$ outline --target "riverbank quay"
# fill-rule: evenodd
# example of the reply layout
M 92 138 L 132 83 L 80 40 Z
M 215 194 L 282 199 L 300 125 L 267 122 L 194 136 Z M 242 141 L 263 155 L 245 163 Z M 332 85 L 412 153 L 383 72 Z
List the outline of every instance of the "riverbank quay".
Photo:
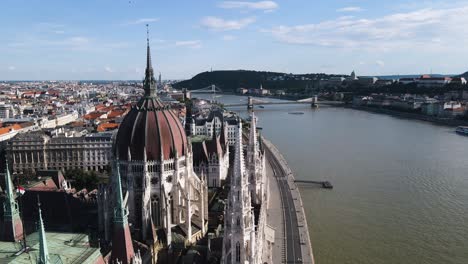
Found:
M 468 126 L 468 121 L 453 119 L 444 118 L 440 118 L 414 113 L 403 112 L 389 109 L 381 108 L 368 107 L 364 106 L 358 106 L 346 105 L 343 107 L 347 108 L 364 111 L 382 114 L 408 119 L 412 119 L 429 122 L 440 125 L 447 126 Z
M 294 175 L 283 156 L 272 142 L 262 137 L 262 142 L 265 149 L 267 161 L 270 164 L 272 172 L 271 182 L 277 182 L 277 189 L 270 188 L 270 199 L 274 200 L 278 195 L 281 201 L 284 224 L 282 232 L 275 231 L 276 235 L 283 233 L 284 243 L 284 251 L 283 263 L 308 263 L 315 264 L 314 259 L 308 226 L 303 204 L 299 189 L 295 183 Z M 276 194 L 274 190 L 279 191 Z M 269 185 L 274 188 L 275 186 Z

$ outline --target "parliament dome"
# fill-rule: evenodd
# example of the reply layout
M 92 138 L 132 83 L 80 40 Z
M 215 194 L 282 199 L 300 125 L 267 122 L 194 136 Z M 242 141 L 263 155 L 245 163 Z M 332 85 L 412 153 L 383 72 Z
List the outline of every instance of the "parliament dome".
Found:
M 187 150 L 187 138 L 183 127 L 175 111 L 160 101 L 156 92 L 156 82 L 151 62 L 150 48 L 148 42 L 147 51 L 147 62 L 145 74 L 145 79 L 143 84 L 145 93 L 144 95 L 125 117 L 118 130 L 114 148 L 114 155 L 120 160 L 144 160 L 145 152 L 147 160 L 166 160 L 174 158 L 184 156 Z

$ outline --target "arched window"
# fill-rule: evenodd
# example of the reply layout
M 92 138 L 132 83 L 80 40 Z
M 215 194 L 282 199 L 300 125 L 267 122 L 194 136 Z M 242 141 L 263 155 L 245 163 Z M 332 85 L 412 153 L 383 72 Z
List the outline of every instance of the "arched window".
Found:
M 236 244 L 236 262 L 240 262 L 240 257 L 241 259 L 240 254 L 240 244 L 238 241 Z
M 236 221 L 237 226 L 240 226 L 240 221 L 239 216 Z

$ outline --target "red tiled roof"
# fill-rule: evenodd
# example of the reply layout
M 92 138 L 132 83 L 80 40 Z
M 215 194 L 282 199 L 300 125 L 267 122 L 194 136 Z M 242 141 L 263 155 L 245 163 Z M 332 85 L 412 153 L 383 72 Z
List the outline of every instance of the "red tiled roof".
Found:
M 119 127 L 119 124 L 115 123 L 103 123 L 99 125 L 97 129 L 98 132 L 102 132 L 111 130 L 115 129 Z
M 105 113 L 99 112 L 92 112 L 90 113 L 89 113 L 83 116 L 84 119 L 89 120 L 94 120 L 102 116 Z

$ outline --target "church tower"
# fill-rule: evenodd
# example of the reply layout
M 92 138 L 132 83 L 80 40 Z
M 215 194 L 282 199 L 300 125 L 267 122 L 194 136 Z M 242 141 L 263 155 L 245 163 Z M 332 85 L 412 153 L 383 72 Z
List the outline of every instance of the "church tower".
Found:
M 14 196 L 13 185 L 8 167 L 8 164 L 6 164 L 5 177 L 5 192 L 6 196 L 4 202 L 4 215 L 3 222 L 0 232 L 1 240 L 6 241 L 17 242 L 23 238 L 23 225 L 20 217 L 18 204 L 16 201 Z
M 252 210 L 249 186 L 248 175 L 245 169 L 243 148 L 242 139 L 242 124 L 239 120 L 235 149 L 235 156 L 234 165 L 230 179 L 230 189 L 228 197 L 228 202 L 226 206 L 225 225 L 225 233 L 223 241 L 223 252 L 222 263 L 255 263 L 254 253 L 255 241 L 255 228 L 254 215 Z

